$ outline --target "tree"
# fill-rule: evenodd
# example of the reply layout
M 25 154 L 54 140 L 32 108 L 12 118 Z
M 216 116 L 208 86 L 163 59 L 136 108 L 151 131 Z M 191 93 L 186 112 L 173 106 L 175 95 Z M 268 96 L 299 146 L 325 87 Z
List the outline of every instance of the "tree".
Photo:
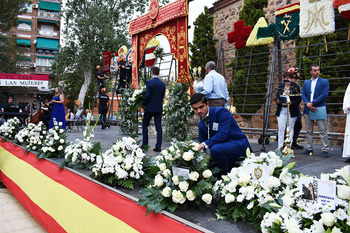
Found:
M 192 43 L 190 46 L 190 50 L 192 54 L 190 57 L 192 67 L 197 67 L 201 66 L 203 71 L 205 70 L 205 66 L 208 61 L 212 61 L 217 62 L 217 55 L 215 45 L 217 43 L 217 39 L 214 39 L 213 22 L 214 17 L 210 15 L 208 7 L 204 7 L 204 12 L 200 14 L 197 18 L 194 23 L 194 38 Z M 202 72 L 201 77 L 204 78 L 206 72 Z
M 247 47 L 235 51 L 235 59 L 229 64 L 235 71 L 233 74 L 232 81 L 233 88 L 229 88 L 229 91 L 233 89 L 233 93 L 234 104 L 237 109 L 237 113 L 254 113 L 261 107 L 260 103 L 267 91 L 266 84 L 268 76 L 269 56 L 269 47 L 266 45 L 259 45 L 261 46 Z M 244 1 L 244 5 L 239 14 L 240 20 L 244 20 L 246 26 L 250 24 L 253 28 L 260 17 L 264 17 L 263 7 L 267 7 L 268 1 L 266 0 L 251 0 L 249 1 Z M 250 118 L 250 115 L 241 115 L 245 118 Z
M 0 37 L 0 72 L 9 73 L 18 73 L 23 70 L 19 68 L 15 65 L 19 62 L 24 61 L 23 49 L 17 46 L 16 41 L 16 37 L 17 36 L 13 35 L 6 36 Z M 12 27 L 17 25 L 17 16 L 26 12 L 25 6 L 31 2 L 30 0 L 0 0 L 0 32 L 7 33 Z
M 17 64 L 24 61 L 24 49 L 18 46 L 16 43 L 17 40 L 16 35 L 11 35 L 7 37 L 0 37 L 0 72 L 3 73 L 21 73 L 24 69 L 18 67 Z
M 8 32 L 11 28 L 12 27 L 17 25 L 17 16 L 26 12 L 27 9 L 25 8 L 27 4 L 31 3 L 31 0 L 1 0 L 0 3 L 0 10 L 1 8 L 0 17 L 0 31 L 3 32 Z
M 130 38 L 127 35 L 128 24 L 135 12 L 143 12 L 145 9 L 145 4 L 148 0 L 135 1 L 119 0 L 121 1 L 109 0 L 68 0 L 63 11 L 63 15 L 65 19 L 65 27 L 63 31 L 64 37 L 64 45 L 60 50 L 56 57 L 53 67 L 54 71 L 58 75 L 57 80 L 65 80 L 67 73 L 76 73 L 78 76 L 74 78 L 81 80 L 81 88 L 79 92 L 78 98 L 83 104 L 85 96 L 95 71 L 95 67 L 97 64 L 101 65 L 101 58 L 103 53 L 107 51 L 117 51 L 123 45 L 129 45 Z M 163 0 L 164 3 L 169 0 Z

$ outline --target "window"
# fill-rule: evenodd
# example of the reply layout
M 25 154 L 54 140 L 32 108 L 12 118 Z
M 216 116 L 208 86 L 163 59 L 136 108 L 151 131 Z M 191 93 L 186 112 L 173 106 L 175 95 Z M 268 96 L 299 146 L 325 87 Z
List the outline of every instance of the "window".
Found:
M 53 64 L 51 63 L 55 60 L 52 58 L 48 58 L 38 57 L 37 56 L 36 61 L 37 66 L 49 66 L 49 67 Z
M 19 23 L 17 27 L 17 30 L 27 31 L 31 31 L 31 26 L 29 24 L 25 23 Z

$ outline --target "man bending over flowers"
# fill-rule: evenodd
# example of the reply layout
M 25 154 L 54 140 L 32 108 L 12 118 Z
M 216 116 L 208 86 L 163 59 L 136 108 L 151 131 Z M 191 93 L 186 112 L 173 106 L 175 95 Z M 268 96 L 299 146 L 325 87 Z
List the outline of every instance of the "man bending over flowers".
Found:
M 199 151 L 205 148 L 210 150 L 210 155 L 214 162 L 214 165 L 222 170 L 218 175 L 228 174 L 235 162 L 242 160 L 246 157 L 246 151 L 250 146 L 247 138 L 243 132 L 240 129 L 232 115 L 226 108 L 220 107 L 210 107 L 206 97 L 200 93 L 196 93 L 191 97 L 190 102 L 193 110 L 201 120 L 198 125 L 199 129 L 199 142 L 201 143 L 198 148 Z

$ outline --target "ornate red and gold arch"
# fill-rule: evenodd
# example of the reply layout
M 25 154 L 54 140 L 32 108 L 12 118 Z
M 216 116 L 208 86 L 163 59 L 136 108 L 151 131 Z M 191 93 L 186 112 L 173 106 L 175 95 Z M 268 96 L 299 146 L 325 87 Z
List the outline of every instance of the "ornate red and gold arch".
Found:
M 129 33 L 132 37 L 132 61 L 138 65 L 132 65 L 132 87 L 137 90 L 138 86 L 138 68 L 142 60 L 143 54 L 146 48 L 147 43 L 155 36 L 161 34 L 165 36 L 168 40 L 170 45 L 170 51 L 178 61 L 178 82 L 186 83 L 190 83 L 188 67 L 188 0 L 178 0 L 163 7 L 159 8 L 158 0 L 150 0 L 150 4 L 149 13 L 141 16 L 141 17 L 134 19 L 129 23 Z

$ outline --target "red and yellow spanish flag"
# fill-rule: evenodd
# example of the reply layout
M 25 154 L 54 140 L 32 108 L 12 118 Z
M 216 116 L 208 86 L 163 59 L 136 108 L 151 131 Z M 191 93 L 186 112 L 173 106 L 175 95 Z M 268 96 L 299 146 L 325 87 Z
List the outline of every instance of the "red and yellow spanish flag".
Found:
M 16 145 L 9 142 L 0 142 L 0 180 L 5 184 L 8 189 L 18 200 L 38 221 L 48 232 L 79 232 L 83 233 L 96 232 L 96 233 L 107 232 L 201 232 L 171 218 L 161 214 L 150 214 L 146 216 L 146 208 L 138 205 L 133 201 L 117 193 L 106 186 L 98 184 L 88 177 L 83 176 L 66 169 L 59 170 L 57 165 L 47 160 L 42 159 L 38 160 L 35 155 L 31 153 L 25 154 L 24 150 Z

